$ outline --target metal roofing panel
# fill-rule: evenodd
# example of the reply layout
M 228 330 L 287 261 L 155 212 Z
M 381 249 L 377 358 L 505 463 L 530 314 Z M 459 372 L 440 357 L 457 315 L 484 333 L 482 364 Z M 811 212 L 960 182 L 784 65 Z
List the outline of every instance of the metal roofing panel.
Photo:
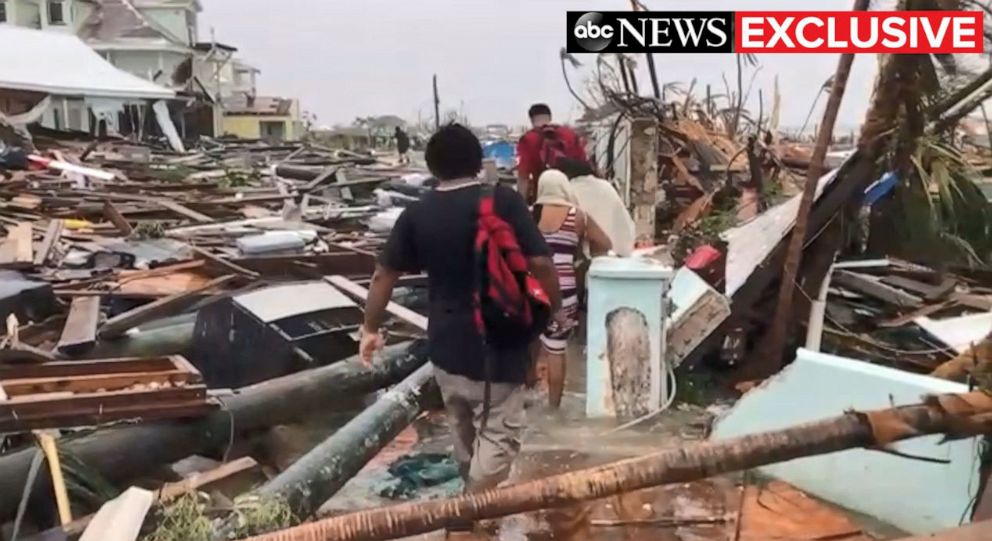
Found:
M 282 320 L 290 317 L 337 308 L 357 307 L 357 304 L 338 290 L 325 282 L 308 282 L 275 286 L 251 292 L 234 297 L 234 302 L 266 323 Z
M 0 25 L 0 50 L 7 52 L 0 56 L 0 88 L 41 92 L 60 95 L 131 99 L 166 99 L 175 97 L 175 92 L 114 67 L 77 37 L 72 35 L 17 27 L 9 25 Z

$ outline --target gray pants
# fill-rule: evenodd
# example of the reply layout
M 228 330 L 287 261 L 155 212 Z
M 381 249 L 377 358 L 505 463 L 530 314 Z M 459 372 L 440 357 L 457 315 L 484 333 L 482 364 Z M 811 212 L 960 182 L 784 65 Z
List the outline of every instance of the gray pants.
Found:
M 443 398 L 454 442 L 454 457 L 461 467 L 466 481 L 466 491 L 478 491 L 494 487 L 507 478 L 514 459 L 520 451 L 522 430 L 524 423 L 525 388 L 523 384 L 492 383 L 489 414 L 484 433 L 479 434 L 483 415 L 484 389 L 485 383 L 448 373 L 435 366 L 435 377 Z

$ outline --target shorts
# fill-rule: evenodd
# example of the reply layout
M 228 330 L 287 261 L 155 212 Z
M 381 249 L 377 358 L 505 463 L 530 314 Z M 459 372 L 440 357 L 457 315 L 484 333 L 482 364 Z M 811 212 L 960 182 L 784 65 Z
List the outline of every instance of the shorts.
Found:
M 563 299 L 562 306 L 562 311 L 567 321 L 567 326 L 563 327 L 553 320 L 549 323 L 548 327 L 542 334 L 540 338 L 544 349 L 550 353 L 555 354 L 564 354 L 566 350 L 568 341 L 573 331 L 578 326 L 578 298 L 573 290 L 569 295 Z

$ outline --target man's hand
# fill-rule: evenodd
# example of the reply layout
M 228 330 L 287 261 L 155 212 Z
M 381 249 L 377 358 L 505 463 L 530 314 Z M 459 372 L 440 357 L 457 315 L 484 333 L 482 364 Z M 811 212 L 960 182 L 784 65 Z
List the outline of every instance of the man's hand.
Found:
M 363 327 L 361 331 L 360 348 L 360 355 L 362 360 L 365 365 L 370 366 L 375 352 L 381 350 L 384 346 L 384 340 L 381 334 L 376 331 L 370 331 Z

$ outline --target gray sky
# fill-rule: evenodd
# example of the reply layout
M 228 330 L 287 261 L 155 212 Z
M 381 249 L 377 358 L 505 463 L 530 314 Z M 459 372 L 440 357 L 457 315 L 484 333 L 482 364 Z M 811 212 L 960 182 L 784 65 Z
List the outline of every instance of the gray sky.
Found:
M 463 106 L 473 124 L 502 123 L 517 125 L 526 122 L 526 108 L 535 101 L 548 102 L 561 120 L 573 119 L 579 112 L 562 79 L 558 55 L 564 41 L 566 10 L 629 10 L 629 2 L 622 0 L 284 0 L 204 0 L 199 29 L 206 39 L 212 27 L 218 40 L 239 47 L 241 58 L 261 69 L 259 93 L 299 97 L 303 109 L 317 114 L 319 125 L 348 124 L 357 116 L 392 113 L 415 121 L 419 109 L 426 118 L 431 115 L 431 75 L 437 73 L 443 109 Z M 759 55 L 760 67 L 750 106 L 757 111 L 757 88 L 763 89 L 768 112 L 774 77 L 778 74 L 782 100 L 782 125 L 800 126 L 818 89 L 836 67 L 836 55 Z M 735 79 L 734 55 L 669 55 L 655 55 L 661 82 L 681 81 L 687 86 L 695 76 L 698 90 L 711 83 L 715 92 L 723 90 L 722 74 Z M 845 126 L 859 123 L 870 94 L 876 63 L 874 55 L 858 55 L 838 122 Z M 644 0 L 652 10 L 795 10 L 798 0 Z M 801 3 L 808 10 L 850 10 L 850 0 L 814 0 Z M 642 60 L 641 91 L 651 92 L 645 65 Z M 595 55 L 578 55 L 590 67 L 594 65 Z M 822 98 L 815 119 L 822 108 Z

